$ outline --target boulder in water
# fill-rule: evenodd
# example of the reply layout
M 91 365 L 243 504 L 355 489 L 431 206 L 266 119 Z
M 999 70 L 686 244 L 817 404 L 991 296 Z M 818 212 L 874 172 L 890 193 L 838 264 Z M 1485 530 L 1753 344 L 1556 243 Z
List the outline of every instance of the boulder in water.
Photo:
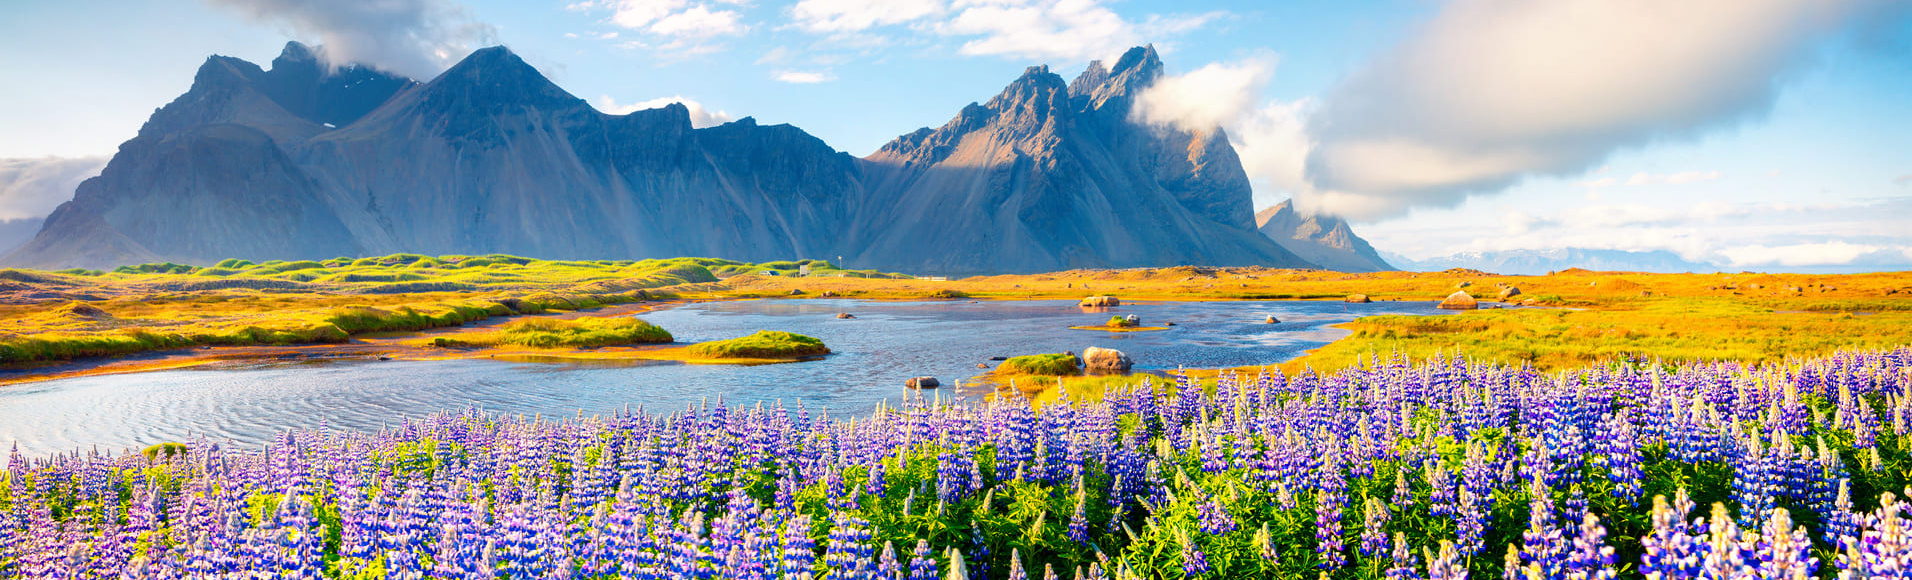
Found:
M 1364 294 L 1352 294 L 1345 297 L 1345 302 L 1350 303 L 1370 303 L 1371 301 L 1370 297 Z
M 1452 310 L 1473 310 L 1478 308 L 1478 303 L 1476 299 L 1464 291 L 1458 291 L 1449 296 L 1438 305 L 1438 308 Z
M 1133 363 L 1131 358 L 1121 351 L 1096 347 L 1089 347 L 1082 355 L 1087 369 L 1092 372 L 1126 372 L 1132 367 Z
M 918 389 L 923 389 L 936 388 L 940 386 L 940 382 L 935 377 L 923 376 L 910 378 L 906 380 L 905 385 L 907 388 Z
M 1277 317 L 1273 315 L 1269 315 L 1265 317 L 1264 323 L 1271 324 L 1275 324 L 1280 322 Z
M 1114 296 L 1092 296 L 1082 299 L 1078 306 L 1082 307 L 1097 308 L 1119 306 L 1120 302 L 1118 298 Z
M 840 313 L 836 315 L 836 319 L 852 319 L 857 318 L 853 314 L 847 313 Z

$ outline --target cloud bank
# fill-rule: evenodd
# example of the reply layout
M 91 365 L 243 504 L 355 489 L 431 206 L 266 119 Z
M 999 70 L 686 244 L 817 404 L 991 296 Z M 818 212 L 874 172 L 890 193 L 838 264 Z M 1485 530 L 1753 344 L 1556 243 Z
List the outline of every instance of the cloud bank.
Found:
M 1371 221 L 1402 216 L 1415 207 L 1453 207 L 1471 195 L 1496 193 L 1528 177 L 1574 175 L 1597 166 L 1614 152 L 1659 142 L 1692 139 L 1769 113 L 1783 82 L 1812 64 L 1814 51 L 1828 39 L 1857 27 L 1905 21 L 1912 5 L 1887 0 L 1451 0 L 1404 41 L 1377 56 L 1324 95 L 1301 102 L 1265 101 L 1259 94 L 1274 64 L 1267 56 L 1209 66 L 1161 81 L 1142 98 L 1143 118 L 1227 128 L 1259 192 L 1294 197 L 1301 209 Z M 1719 178 L 1717 171 L 1591 179 L 1580 184 L 1590 187 L 1689 183 Z
M 601 95 L 593 104 L 599 111 L 614 115 L 622 115 L 641 110 L 660 108 L 673 103 L 682 103 L 688 110 L 693 128 L 703 128 L 720 125 L 734 120 L 733 116 L 724 111 L 709 109 L 697 101 L 680 96 L 663 97 L 629 104 L 619 104 L 609 95 Z
M 473 19 L 465 7 L 452 0 L 380 0 L 371 2 L 327 0 L 205 0 L 212 5 L 227 8 L 256 23 L 286 28 L 292 35 L 315 40 L 323 47 L 321 56 L 330 64 L 362 63 L 418 79 L 429 79 L 471 52 L 476 47 L 495 43 L 496 27 Z
M 40 218 L 47 216 L 60 204 L 72 199 L 77 185 L 86 179 L 98 175 L 108 161 L 108 157 L 65 158 L 57 157 L 0 159 L 0 221 Z
M 1531 175 L 1568 175 L 1592 168 L 1617 150 L 1668 140 L 1690 139 L 1768 113 L 1785 78 L 1808 64 L 1816 44 L 1857 24 L 1905 12 L 1903 5 L 1889 0 L 1453 0 L 1412 36 L 1328 92 L 1306 126 L 1313 143 L 1305 170 L 1311 191 L 1296 192 L 1303 203 L 1331 213 L 1369 219 L 1397 216 L 1416 206 L 1452 207 L 1470 194 L 1497 192 Z

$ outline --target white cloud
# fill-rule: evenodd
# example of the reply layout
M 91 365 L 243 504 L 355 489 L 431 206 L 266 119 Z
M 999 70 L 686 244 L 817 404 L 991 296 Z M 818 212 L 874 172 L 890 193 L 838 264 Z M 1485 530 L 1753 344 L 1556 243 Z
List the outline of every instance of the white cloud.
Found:
M 715 51 L 721 48 L 704 42 L 717 37 L 741 35 L 749 30 L 740 11 L 712 8 L 717 3 L 736 4 L 737 0 L 719 0 L 715 2 L 684 0 L 595 0 L 566 5 L 567 9 L 581 11 L 610 11 L 607 22 L 618 27 L 668 40 L 660 45 L 634 40 L 618 43 L 619 48 L 655 49 L 685 54 L 697 54 Z M 607 40 L 617 38 L 614 31 L 600 37 Z
M 298 34 L 313 36 L 322 46 L 321 56 L 334 66 L 352 63 L 363 63 L 418 79 L 429 79 L 472 51 L 475 47 L 495 43 L 496 28 L 473 18 L 464 6 L 453 0 L 383 0 L 376 2 L 362 2 L 323 0 L 205 0 L 211 4 L 233 9 L 252 21 L 290 28 Z
M 1185 74 L 1162 77 L 1140 94 L 1132 113 L 1138 120 L 1154 124 L 1175 126 L 1188 131 L 1206 131 L 1242 119 L 1255 109 L 1260 89 L 1272 78 L 1277 59 L 1271 55 L 1230 63 L 1213 63 Z
M 60 204 L 72 199 L 77 185 L 86 179 L 98 175 L 108 161 L 106 157 L 63 158 L 58 157 L 0 159 L 0 221 L 46 217 Z
M 719 125 L 732 121 L 734 117 L 725 111 L 709 109 L 697 101 L 680 96 L 663 97 L 634 103 L 621 105 L 608 95 L 602 95 L 593 103 L 597 109 L 607 114 L 622 115 L 637 111 L 659 108 L 674 103 L 682 103 L 688 110 L 693 128 L 702 128 Z
M 945 8 L 941 0 L 801 0 L 791 7 L 791 15 L 796 21 L 798 27 L 811 32 L 832 33 L 859 32 L 873 27 L 906 23 L 941 14 Z
M 1842 241 L 1819 242 L 1779 246 L 1769 246 L 1753 245 L 1724 249 L 1719 252 L 1735 267 L 1752 266 L 1817 266 L 1850 264 L 1864 255 L 1883 250 L 1876 246 L 1849 243 Z
M 1313 142 L 1307 168 L 1314 205 L 1345 216 L 1370 219 L 1401 215 L 1416 206 L 1451 207 L 1471 194 L 1496 192 L 1533 175 L 1571 175 L 1596 166 L 1615 150 L 1669 140 L 1690 139 L 1768 112 L 1784 77 L 1810 61 L 1815 45 L 1855 24 L 1899 11 L 1891 0 L 1563 0 L 1452 0 L 1408 39 L 1377 58 L 1323 97 L 1308 126 Z M 1705 173 L 1664 175 L 1664 183 L 1684 183 L 1711 178 Z M 1613 183 L 1599 178 L 1587 185 Z
M 959 37 L 976 37 L 964 42 L 958 49 L 960 54 L 976 56 L 1000 56 L 1022 59 L 1051 59 L 1084 60 L 1118 53 L 1126 48 L 1165 36 L 1187 33 L 1223 16 L 1222 11 L 1196 15 L 1150 16 L 1138 23 L 1127 20 L 1105 6 L 1101 0 L 957 0 L 953 6 L 955 16 L 932 27 L 940 34 Z
M 838 77 L 827 71 L 807 71 L 781 70 L 772 72 L 772 78 L 780 82 L 796 84 L 814 84 L 832 81 Z
M 747 28 L 740 23 L 740 13 L 728 10 L 713 11 L 704 6 L 699 5 L 680 12 L 669 14 L 655 21 L 649 26 L 648 31 L 659 35 L 699 38 L 743 33 Z
M 1912 174 L 1906 174 L 1898 177 L 1893 180 L 1894 183 L 1900 186 L 1905 186 L 1912 185 Z
M 761 57 L 755 61 L 755 64 L 779 64 L 788 60 L 791 56 L 791 52 L 787 47 L 779 46 L 768 51 Z

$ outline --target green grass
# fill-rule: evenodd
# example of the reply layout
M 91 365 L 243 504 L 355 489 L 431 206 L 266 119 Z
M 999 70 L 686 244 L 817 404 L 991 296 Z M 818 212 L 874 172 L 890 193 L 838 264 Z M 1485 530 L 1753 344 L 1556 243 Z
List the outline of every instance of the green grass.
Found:
M 690 354 L 700 358 L 716 359 L 733 358 L 788 358 L 823 355 L 831 352 L 819 339 L 789 332 L 761 330 L 751 335 L 733 339 L 699 343 L 689 347 Z
M 503 346 L 510 345 L 537 348 L 586 348 L 638 344 L 653 344 L 673 342 L 674 338 L 665 329 L 635 318 L 582 318 L 570 320 L 543 318 L 520 319 L 504 324 L 496 330 L 463 334 L 435 339 L 433 344 L 439 346 L 475 345 L 480 346 Z
M 1075 357 L 1068 354 L 1055 353 L 1012 357 L 1002 362 L 997 369 L 998 372 L 1008 374 L 1048 376 L 1074 376 L 1080 374 Z

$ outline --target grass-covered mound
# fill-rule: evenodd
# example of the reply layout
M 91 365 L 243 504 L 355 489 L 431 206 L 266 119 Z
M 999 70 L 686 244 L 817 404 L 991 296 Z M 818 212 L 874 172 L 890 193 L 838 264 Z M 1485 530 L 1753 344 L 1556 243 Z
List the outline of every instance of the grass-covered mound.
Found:
M 997 369 L 997 373 L 1021 375 L 1052 376 L 1074 376 L 1080 374 L 1075 355 L 1060 353 L 1018 356 L 1010 358 L 1002 362 Z
M 655 344 L 672 342 L 674 338 L 667 330 L 636 318 L 623 317 L 619 318 L 582 318 L 569 320 L 545 318 L 522 319 L 507 323 L 494 330 L 462 334 L 434 339 L 434 346 L 519 346 L 535 348 L 585 348 L 637 344 Z
M 733 339 L 699 343 L 688 347 L 688 353 L 693 357 L 709 359 L 765 359 L 794 358 L 825 355 L 831 352 L 819 339 L 789 332 L 762 330 L 750 335 Z

